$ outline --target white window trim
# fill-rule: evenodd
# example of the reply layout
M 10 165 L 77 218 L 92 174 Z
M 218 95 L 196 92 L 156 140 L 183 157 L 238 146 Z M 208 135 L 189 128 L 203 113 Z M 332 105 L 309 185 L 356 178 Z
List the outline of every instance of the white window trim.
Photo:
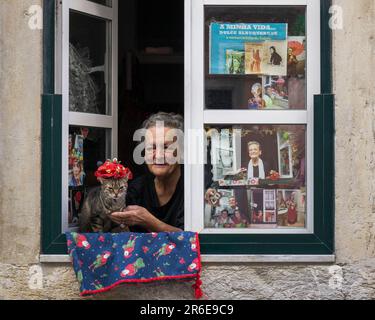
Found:
M 111 153 L 108 157 L 117 157 L 118 149 L 118 42 L 118 0 L 112 0 L 112 7 L 109 7 L 85 0 L 56 0 L 57 15 L 55 52 L 55 81 L 56 93 L 62 95 L 62 104 L 63 108 L 62 117 L 62 122 L 63 126 L 62 133 L 62 193 L 61 197 L 62 201 L 62 215 L 61 219 L 63 232 L 68 230 L 68 218 L 67 214 L 68 210 L 68 142 L 69 126 L 83 126 L 107 129 L 111 129 L 110 141 Z M 101 115 L 71 112 L 69 110 L 69 27 L 70 10 L 72 10 L 111 22 L 111 29 L 108 46 L 110 47 L 111 57 L 107 57 L 111 64 L 111 78 L 109 82 L 111 85 L 111 90 L 106 90 L 110 100 L 111 108 L 108 115 Z
M 237 230 L 225 229 L 204 229 L 204 164 L 185 164 L 185 229 L 205 234 L 255 234 L 259 233 L 274 234 L 314 234 L 314 200 L 313 196 L 314 160 L 313 140 L 314 116 L 313 112 L 314 94 L 319 94 L 321 85 L 320 62 L 320 1 L 310 0 L 185 0 L 185 129 L 203 130 L 204 124 L 213 124 L 228 123 L 233 124 L 260 123 L 265 124 L 269 123 L 278 124 L 306 124 L 307 143 L 306 148 L 306 156 L 307 174 L 306 178 L 307 194 L 307 213 L 306 228 L 282 229 L 242 229 Z M 204 105 L 205 84 L 204 69 L 204 5 L 260 5 L 264 6 L 285 5 L 307 5 L 306 15 L 307 53 L 306 77 L 307 87 L 307 109 L 281 112 L 277 111 L 205 110 Z M 189 155 L 197 150 L 190 149 L 198 147 L 190 144 L 186 134 L 185 154 Z M 202 138 L 198 146 L 201 154 L 205 153 L 204 142 Z

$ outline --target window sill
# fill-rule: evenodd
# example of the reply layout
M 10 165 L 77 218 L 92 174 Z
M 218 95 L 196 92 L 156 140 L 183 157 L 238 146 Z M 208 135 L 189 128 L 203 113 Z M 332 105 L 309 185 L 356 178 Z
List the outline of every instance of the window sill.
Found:
M 202 255 L 202 262 L 207 263 L 335 263 L 336 258 L 335 255 Z M 70 259 L 69 255 L 40 255 L 40 263 L 70 263 Z

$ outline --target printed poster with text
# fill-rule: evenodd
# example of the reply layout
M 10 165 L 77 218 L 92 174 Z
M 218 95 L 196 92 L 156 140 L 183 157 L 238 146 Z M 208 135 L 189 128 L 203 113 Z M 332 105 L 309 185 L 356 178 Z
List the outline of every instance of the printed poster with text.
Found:
M 288 30 L 288 24 L 282 23 L 211 23 L 210 28 L 210 74 L 246 74 L 278 76 L 287 76 L 287 56 L 288 44 L 287 40 Z

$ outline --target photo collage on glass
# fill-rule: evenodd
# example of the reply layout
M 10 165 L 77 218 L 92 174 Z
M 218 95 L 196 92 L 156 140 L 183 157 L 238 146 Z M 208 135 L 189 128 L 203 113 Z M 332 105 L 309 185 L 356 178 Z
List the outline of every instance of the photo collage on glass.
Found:
M 281 7 L 277 6 L 206 6 L 205 14 L 205 108 L 213 110 L 221 109 L 226 110 L 236 109 L 249 110 L 306 110 L 306 104 L 306 7 L 302 6 Z M 207 153 L 208 162 L 205 166 L 205 228 L 248 228 L 252 229 L 277 228 L 306 228 L 306 125 L 265 125 L 261 124 L 223 125 L 210 124 L 205 127 L 208 148 Z
M 69 228 L 74 228 L 78 227 L 80 211 L 81 212 L 85 196 L 90 189 L 99 185 L 94 174 L 98 167 L 103 164 L 106 158 L 106 143 L 108 132 L 104 129 L 85 127 L 70 126 L 68 140 L 68 153 L 69 151 L 68 162 L 69 167 L 68 176 L 69 200 L 68 209 L 68 224 Z
M 205 205 L 205 224 L 207 228 L 274 228 L 281 227 L 304 228 L 306 220 L 306 152 L 305 148 L 306 134 L 305 125 L 234 125 L 230 127 L 216 125 L 218 126 L 206 126 L 206 132 L 208 144 L 207 156 L 208 162 L 205 166 L 205 184 L 206 188 Z
M 305 69 L 306 65 L 306 38 L 305 25 L 306 7 L 300 6 L 283 8 L 277 7 L 245 7 L 241 8 L 228 6 L 208 6 L 206 10 L 205 54 L 206 58 L 205 83 L 205 108 L 210 109 L 238 109 L 261 110 L 278 110 L 305 109 L 306 91 Z

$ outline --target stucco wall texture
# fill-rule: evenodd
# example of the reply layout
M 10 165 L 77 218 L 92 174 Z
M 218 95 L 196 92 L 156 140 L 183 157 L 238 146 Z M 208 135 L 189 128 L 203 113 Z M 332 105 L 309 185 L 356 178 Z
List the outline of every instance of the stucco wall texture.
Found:
M 333 71 L 336 100 L 336 170 L 335 174 L 336 194 L 336 217 L 335 238 L 337 261 L 334 265 L 307 264 L 204 264 L 202 275 L 204 293 L 211 299 L 375 299 L 375 109 L 373 75 L 375 68 L 375 2 L 371 0 L 350 1 L 346 0 L 337 0 L 333 2 L 343 8 L 343 29 L 334 31 Z M 1 163 L 0 186 L 0 299 L 79 299 L 78 285 L 70 264 L 39 264 L 40 234 L 40 189 L 41 155 L 40 133 L 42 78 L 42 30 L 30 30 L 25 12 L 33 4 L 42 4 L 42 0 L 0 0 L 0 155 Z M 154 284 L 122 287 L 89 299 L 189 299 L 193 297 L 190 283 Z

